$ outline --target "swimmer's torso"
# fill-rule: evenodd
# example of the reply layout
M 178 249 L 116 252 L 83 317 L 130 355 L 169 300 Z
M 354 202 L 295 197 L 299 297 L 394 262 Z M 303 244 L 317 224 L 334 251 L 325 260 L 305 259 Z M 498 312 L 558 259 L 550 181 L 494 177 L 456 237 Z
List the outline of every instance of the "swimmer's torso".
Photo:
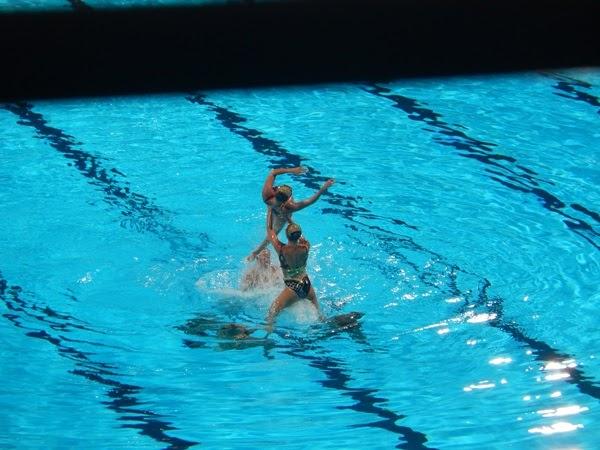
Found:
M 302 241 L 304 242 L 297 245 L 283 245 L 279 254 L 279 258 L 284 280 L 294 279 L 297 280 L 301 280 L 306 274 L 306 264 L 308 257 L 309 249 L 309 245 L 307 241 Z
M 271 227 L 278 232 L 281 230 L 286 223 L 291 222 L 292 211 L 287 210 L 283 205 L 279 207 L 271 207 Z

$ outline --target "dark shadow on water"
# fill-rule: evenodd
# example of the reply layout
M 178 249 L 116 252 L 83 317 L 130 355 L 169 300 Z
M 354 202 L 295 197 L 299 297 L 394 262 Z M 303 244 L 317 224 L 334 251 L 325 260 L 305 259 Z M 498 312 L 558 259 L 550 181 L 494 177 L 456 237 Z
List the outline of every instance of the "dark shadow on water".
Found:
M 545 76 L 556 81 L 556 84 L 552 87 L 556 90 L 555 94 L 561 97 L 585 103 L 597 109 L 596 112 L 600 115 L 600 98 L 585 91 L 590 89 L 593 87 L 591 83 L 561 74 L 557 73 L 544 73 Z

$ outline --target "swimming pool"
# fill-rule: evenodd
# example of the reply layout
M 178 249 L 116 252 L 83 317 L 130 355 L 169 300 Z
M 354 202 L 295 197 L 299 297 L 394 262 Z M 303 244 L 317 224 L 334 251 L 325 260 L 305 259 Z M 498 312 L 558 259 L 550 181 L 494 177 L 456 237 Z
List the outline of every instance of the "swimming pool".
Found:
M 569 72 L 191 93 L 176 95 L 5 104 L 0 110 L 1 150 L 0 294 L 2 311 L 2 447 L 9 448 L 270 448 L 596 448 L 600 378 L 596 303 L 600 300 L 599 217 L 600 70 Z M 312 310 L 303 303 L 283 313 L 270 339 L 234 341 L 215 336 L 215 327 L 232 321 L 258 328 L 277 289 L 242 294 L 238 288 L 245 257 L 264 236 L 264 211 L 259 192 L 269 168 L 300 165 L 309 168 L 307 175 L 281 177 L 294 187 L 295 198 L 306 198 L 330 176 L 337 182 L 315 205 L 294 215 L 312 244 L 308 270 L 326 315 L 357 311 L 365 313 L 358 328 L 338 331 L 317 325 Z M 199 334 L 186 334 L 184 325 L 194 320 L 203 327 Z

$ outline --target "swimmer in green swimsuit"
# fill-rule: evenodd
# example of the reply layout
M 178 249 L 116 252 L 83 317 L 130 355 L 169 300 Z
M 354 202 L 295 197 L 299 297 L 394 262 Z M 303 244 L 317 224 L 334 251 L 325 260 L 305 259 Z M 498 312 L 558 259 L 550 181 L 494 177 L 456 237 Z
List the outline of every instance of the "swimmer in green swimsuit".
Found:
M 302 299 L 308 299 L 315 307 L 321 320 L 324 320 L 314 289 L 306 272 L 306 264 L 308 257 L 310 246 L 309 242 L 302 237 L 302 230 L 298 224 L 292 223 L 286 227 L 286 235 L 289 243 L 285 244 L 280 242 L 273 228 L 268 228 L 268 237 L 278 254 L 283 275 L 285 287 L 271 305 L 266 320 L 266 326 L 268 333 L 272 330 L 274 320 L 281 310 Z
M 286 223 L 292 223 L 292 213 L 303 209 L 316 202 L 319 197 L 334 183 L 333 179 L 327 180 L 319 190 L 309 198 L 301 201 L 294 201 L 292 198 L 292 188 L 287 185 L 273 186 L 275 179 L 278 175 L 290 173 L 298 175 L 306 172 L 306 168 L 301 167 L 285 168 L 271 170 L 264 183 L 262 193 L 263 201 L 268 206 L 267 215 L 267 229 L 272 228 L 278 234 Z M 247 258 L 248 262 L 254 260 L 259 253 L 267 246 L 269 241 L 266 237 L 261 243 Z

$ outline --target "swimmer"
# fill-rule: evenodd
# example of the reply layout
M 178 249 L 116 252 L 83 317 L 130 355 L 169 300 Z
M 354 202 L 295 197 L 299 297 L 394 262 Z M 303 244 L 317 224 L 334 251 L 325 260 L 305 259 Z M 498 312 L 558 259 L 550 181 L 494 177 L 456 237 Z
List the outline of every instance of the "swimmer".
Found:
M 315 307 L 319 315 L 320 320 L 324 320 L 314 289 L 306 272 L 306 267 L 310 246 L 309 242 L 302 236 L 302 230 L 298 224 L 292 223 L 286 227 L 286 235 L 289 243 L 285 244 L 280 242 L 274 229 L 269 227 L 268 232 L 268 237 L 278 254 L 283 275 L 285 287 L 271 305 L 266 318 L 266 326 L 267 332 L 271 332 L 273 327 L 273 323 L 277 315 L 285 308 L 302 299 L 308 299 Z
M 315 203 L 322 194 L 334 183 L 333 179 L 328 179 L 317 192 L 307 199 L 295 202 L 292 198 L 292 188 L 287 185 L 273 186 L 275 179 L 278 175 L 289 173 L 298 175 L 306 172 L 305 167 L 296 167 L 294 168 L 284 168 L 271 170 L 268 175 L 263 186 L 262 195 L 263 201 L 268 206 L 267 215 L 267 229 L 271 228 L 275 230 L 276 236 L 286 223 L 292 223 L 292 213 L 305 208 Z M 268 244 L 269 240 L 267 236 L 261 243 L 247 258 L 247 261 L 252 261 Z
M 245 291 L 263 288 L 281 284 L 282 280 L 279 270 L 273 265 L 271 263 L 270 251 L 265 248 L 260 252 L 256 258 L 256 264 L 245 273 L 240 283 L 240 290 Z
M 233 339 L 237 340 L 242 339 L 247 339 L 256 329 L 250 328 L 242 324 L 236 323 L 227 323 L 223 324 L 215 318 L 209 317 L 204 317 L 200 316 L 189 320 L 183 325 L 175 327 L 188 335 L 207 337 L 214 333 L 218 337 L 224 339 Z

